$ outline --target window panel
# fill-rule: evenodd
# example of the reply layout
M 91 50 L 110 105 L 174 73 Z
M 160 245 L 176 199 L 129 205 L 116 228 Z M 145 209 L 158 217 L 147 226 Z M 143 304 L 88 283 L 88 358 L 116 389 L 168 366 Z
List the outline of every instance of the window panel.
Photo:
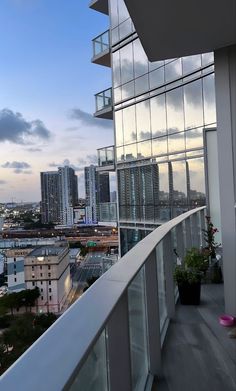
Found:
M 123 145 L 122 147 L 116 148 L 116 158 L 117 162 L 124 161 L 124 150 Z
M 117 26 L 118 24 L 118 4 L 117 0 L 113 0 L 111 1 L 110 2 L 110 15 L 111 27 L 113 28 Z
M 129 18 L 129 14 L 125 4 L 124 0 L 118 0 L 118 9 L 119 19 L 119 23 L 121 23 L 128 18 Z M 112 1 L 114 0 L 110 1 L 110 3 L 114 2 Z
M 134 142 L 137 138 L 136 133 L 135 111 L 135 107 L 134 105 L 123 109 L 123 118 L 124 138 L 124 142 L 125 144 Z
M 151 137 L 150 124 L 150 102 L 151 101 L 147 100 L 146 101 L 136 104 L 136 110 L 137 130 L 137 139 L 140 140 L 145 140 L 150 138 Z
M 156 69 L 164 65 L 164 61 L 157 61 L 153 62 L 149 62 L 149 70 L 151 73 L 151 71 Z
M 137 159 L 137 144 L 135 143 L 133 144 L 125 145 L 124 149 L 125 151 L 125 160 L 132 160 Z
M 120 60 L 120 53 L 121 52 L 117 51 L 112 54 L 113 68 L 113 84 L 115 88 L 121 84 L 121 77 Z
M 122 84 L 126 83 L 134 78 L 133 65 L 133 56 L 132 43 L 129 44 L 120 49 L 121 67 L 121 78 Z
M 116 146 L 123 145 L 123 126 L 122 115 L 122 111 L 120 110 L 115 112 L 115 118 L 116 140 Z
M 202 90 L 202 83 L 201 79 L 196 81 L 192 82 L 184 86 L 184 101 L 185 123 L 185 128 L 187 129 L 192 128 L 203 125 L 203 113 Z
M 160 138 L 153 139 L 152 142 L 152 155 L 155 156 L 167 154 L 167 137 L 158 137 Z
M 166 65 L 165 66 L 165 80 L 167 83 L 181 77 L 182 75 L 182 65 L 181 58 L 178 59 Z
M 185 150 L 185 134 L 186 133 L 183 132 L 174 134 L 168 136 L 168 152 L 171 153 L 172 153 Z
M 123 85 L 122 86 L 122 100 L 124 100 L 129 99 L 134 97 L 134 81 L 132 81 Z
M 173 192 L 172 196 L 173 204 L 173 217 L 177 216 L 183 213 L 187 210 L 187 186 L 186 169 L 186 165 L 185 161 L 177 161 L 171 163 L 173 180 Z
M 201 55 L 195 55 L 191 56 L 185 57 L 182 58 L 183 66 L 183 72 L 184 74 L 192 72 L 200 68 L 201 66 Z
M 186 132 L 186 149 L 190 149 L 202 147 L 203 145 L 203 135 L 202 128 L 196 128 L 198 129 L 194 129 L 187 131 Z
M 149 77 L 150 85 L 150 89 L 158 88 L 159 87 L 164 84 L 164 67 L 162 67 L 150 72 Z
M 149 84 L 148 75 L 145 75 L 140 77 L 135 80 L 135 95 L 138 95 L 143 93 L 149 90 Z
M 187 174 L 189 179 L 188 184 L 188 189 L 190 206 L 193 207 L 197 207 L 205 205 L 206 201 L 205 190 L 205 178 L 204 165 L 204 161 L 203 157 L 201 158 L 191 159 L 187 161 L 186 165 L 187 169 Z
M 165 96 L 164 94 L 153 98 L 150 101 L 151 115 L 151 119 L 152 137 L 154 138 L 165 135 L 167 131 L 166 130 L 166 111 Z
M 137 145 L 138 149 L 138 153 L 137 157 L 139 158 L 143 158 L 150 157 L 151 155 L 151 140 L 147 140 L 149 141 L 139 142 Z
M 134 69 L 135 77 L 138 77 L 148 72 L 148 62 L 147 57 L 144 51 L 140 41 L 139 39 L 138 39 L 133 42 L 134 58 Z
M 183 101 L 183 91 L 182 87 L 171 91 L 166 94 L 167 112 L 167 120 L 168 132 L 171 133 L 179 132 L 184 130 L 184 122 Z
M 209 64 L 214 62 L 214 53 L 212 52 L 208 53 L 206 53 L 202 54 L 202 66 L 205 66 Z
M 119 36 L 120 40 L 121 40 L 127 36 L 132 33 L 132 25 L 130 17 L 129 19 L 128 19 L 121 24 L 119 26 Z
M 204 107 L 204 118 L 205 124 L 208 124 L 216 122 L 216 112 L 215 93 L 214 74 L 212 74 L 208 76 L 203 78 L 203 87 Z

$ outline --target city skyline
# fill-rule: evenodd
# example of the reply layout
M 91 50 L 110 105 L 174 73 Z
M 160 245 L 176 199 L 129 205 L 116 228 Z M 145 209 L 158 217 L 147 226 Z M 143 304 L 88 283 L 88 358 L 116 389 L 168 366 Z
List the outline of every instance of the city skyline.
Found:
M 45 0 L 4 0 L 1 5 L 0 26 L 1 38 L 0 86 L 0 135 L 1 151 L 0 174 L 0 202 L 15 201 L 40 201 L 40 172 L 52 170 L 56 167 L 68 165 L 75 169 L 79 182 L 79 195 L 84 197 L 84 166 L 97 163 L 96 149 L 113 142 L 112 122 L 96 119 L 91 114 L 96 110 L 93 95 L 111 84 L 111 78 L 109 70 L 90 64 L 92 53 L 91 39 L 105 30 L 108 22 L 105 16 L 92 12 L 87 8 L 87 0 L 71 0 L 69 4 L 64 0 L 59 4 L 53 0 L 49 3 Z

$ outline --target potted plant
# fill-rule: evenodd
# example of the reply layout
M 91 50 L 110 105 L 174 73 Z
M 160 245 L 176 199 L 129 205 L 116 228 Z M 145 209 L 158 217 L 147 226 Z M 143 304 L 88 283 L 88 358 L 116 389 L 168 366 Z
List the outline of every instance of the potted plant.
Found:
M 219 259 L 217 259 L 216 251 L 220 244 L 216 242 L 215 238 L 215 234 L 219 231 L 218 230 L 213 224 L 210 216 L 206 216 L 206 229 L 203 229 L 204 237 L 206 244 L 207 244 L 206 249 L 209 253 L 209 275 L 211 282 L 216 283 L 221 283 L 222 281 L 222 272 L 221 267 L 219 264 Z
M 180 301 L 181 304 L 190 305 L 198 305 L 200 302 L 201 284 L 201 280 L 204 273 L 208 266 L 208 260 L 205 252 L 196 248 L 191 248 L 187 253 L 184 259 L 184 265 L 177 265 L 174 272 L 174 279 L 178 286 Z

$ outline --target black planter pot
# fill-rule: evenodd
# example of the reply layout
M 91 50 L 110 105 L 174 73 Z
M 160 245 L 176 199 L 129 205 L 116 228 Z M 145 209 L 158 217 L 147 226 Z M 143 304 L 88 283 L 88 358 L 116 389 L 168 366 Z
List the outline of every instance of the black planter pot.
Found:
M 195 283 L 184 282 L 178 283 L 178 287 L 179 293 L 180 303 L 184 305 L 199 305 L 200 303 L 201 283 L 200 281 Z

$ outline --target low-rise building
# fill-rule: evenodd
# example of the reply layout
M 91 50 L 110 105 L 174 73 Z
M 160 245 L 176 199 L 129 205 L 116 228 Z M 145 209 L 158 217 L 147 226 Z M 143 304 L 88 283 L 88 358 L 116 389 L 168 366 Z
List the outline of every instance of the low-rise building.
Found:
M 27 255 L 32 251 L 32 248 L 13 248 L 15 249 L 10 249 L 6 250 L 5 254 L 5 258 L 7 267 L 7 281 L 9 292 L 17 292 L 26 288 L 25 281 L 24 264 L 24 260 Z
M 37 301 L 37 306 L 36 311 L 43 312 L 52 312 L 56 313 L 61 311 L 64 304 L 71 289 L 71 282 L 69 262 L 69 250 L 67 247 L 51 246 L 43 246 L 36 248 L 28 254 L 25 258 L 24 266 L 26 289 L 33 289 L 38 286 L 41 295 Z

